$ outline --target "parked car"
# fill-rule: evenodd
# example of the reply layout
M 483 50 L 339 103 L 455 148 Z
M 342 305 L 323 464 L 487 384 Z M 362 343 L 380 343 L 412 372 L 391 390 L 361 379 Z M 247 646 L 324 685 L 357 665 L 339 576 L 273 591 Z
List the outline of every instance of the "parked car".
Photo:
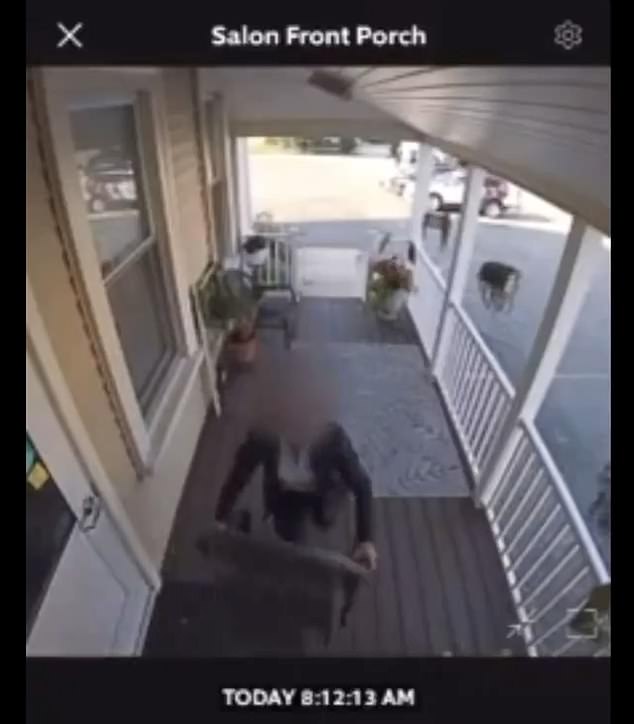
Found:
M 344 137 L 321 137 L 312 139 L 301 139 L 298 143 L 300 150 L 305 153 L 322 153 L 349 154 L 353 153 L 357 145 L 356 139 Z
M 383 157 L 388 158 L 392 156 L 393 145 L 394 145 L 379 139 L 373 139 L 355 138 L 355 144 L 354 153 L 364 156 L 379 157 Z
M 446 171 L 435 174 L 430 184 L 429 207 L 430 211 L 458 211 L 462 205 L 465 189 L 467 172 L 463 169 Z M 480 207 L 480 213 L 488 218 L 498 218 L 517 204 L 511 202 L 511 187 L 509 183 L 498 177 L 490 175 L 485 178 L 483 195 Z M 408 197 L 413 196 L 415 181 L 411 176 L 394 182 L 393 186 L 396 193 Z
M 133 208 L 137 200 L 137 193 L 134 170 L 132 160 L 115 153 L 102 153 L 92 158 L 80 171 L 83 195 L 89 209 L 93 213 L 102 213 L 106 211 L 129 208 Z

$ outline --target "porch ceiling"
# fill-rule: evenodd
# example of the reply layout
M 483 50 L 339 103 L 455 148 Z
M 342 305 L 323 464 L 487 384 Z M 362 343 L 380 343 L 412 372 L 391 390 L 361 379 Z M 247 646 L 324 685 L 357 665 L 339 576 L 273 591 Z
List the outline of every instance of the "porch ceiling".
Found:
M 449 152 L 480 165 L 536 193 L 569 212 L 579 215 L 604 233 L 610 235 L 610 67 L 579 68 L 565 67 L 348 67 L 323 69 L 349 83 L 351 98 L 345 101 L 307 84 L 313 68 L 239 68 L 203 70 L 204 85 L 208 92 L 221 91 L 226 95 L 234 132 L 247 135 L 317 134 L 373 136 L 426 139 Z
M 375 137 L 389 140 L 416 139 L 416 133 L 405 126 L 392 115 L 363 101 L 339 99 L 310 85 L 308 80 L 314 69 L 305 67 L 283 68 L 252 67 L 248 68 L 224 68 L 202 69 L 201 74 L 202 86 L 207 95 L 217 92 L 222 93 L 225 99 L 232 131 L 237 135 L 252 135 L 256 136 L 273 135 L 349 135 L 363 137 Z
M 610 229 L 610 67 L 576 67 L 432 67 L 352 68 L 328 69 L 352 84 L 350 90 L 352 96 L 392 114 L 429 137 L 431 141 L 466 160 L 475 162 L 544 197 L 568 211 L 577 214 L 609 236 Z

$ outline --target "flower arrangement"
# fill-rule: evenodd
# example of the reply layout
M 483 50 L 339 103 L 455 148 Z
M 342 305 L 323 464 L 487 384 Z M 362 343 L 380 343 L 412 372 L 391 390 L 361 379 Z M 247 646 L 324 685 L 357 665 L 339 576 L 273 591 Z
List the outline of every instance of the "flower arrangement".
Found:
M 412 270 L 402 261 L 396 257 L 391 257 L 393 258 L 380 260 L 374 264 L 371 269 L 373 287 L 384 289 L 389 292 L 391 291 L 402 290 L 409 292 L 414 290 Z
M 398 313 L 408 294 L 414 290 L 414 283 L 412 271 L 405 262 L 396 257 L 380 260 L 373 264 L 370 270 L 370 276 L 368 294 L 369 299 L 377 308 L 382 316 L 386 318 L 394 318 Z

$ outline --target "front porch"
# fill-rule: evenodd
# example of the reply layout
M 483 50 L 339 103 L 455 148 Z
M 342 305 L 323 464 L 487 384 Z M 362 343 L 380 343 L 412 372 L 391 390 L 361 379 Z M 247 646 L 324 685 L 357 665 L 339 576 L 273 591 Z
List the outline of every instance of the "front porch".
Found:
M 312 69 L 212 69 L 170 68 L 103 70 L 43 69 L 30 75 L 28 101 L 27 370 L 33 371 L 27 432 L 44 456 L 77 521 L 77 543 L 64 552 L 70 564 L 57 571 L 45 645 L 27 640 L 28 654 L 100 655 L 140 652 L 155 594 L 161 588 L 145 650 L 147 655 L 348 654 L 500 655 L 503 650 L 534 656 L 610 655 L 609 636 L 572 634 L 569 623 L 597 588 L 609 588 L 610 574 L 570 489 L 575 473 L 558 467 L 536 423 L 579 316 L 609 224 L 609 72 L 550 69 L 505 69 L 499 76 L 484 68 L 395 68 L 329 69 L 349 87 L 343 99 L 316 84 Z M 257 371 L 236 379 L 225 395 L 223 416 L 214 417 L 216 376 L 192 298 L 208 269 L 231 269 L 245 237 L 255 232 L 245 141 L 252 135 L 321 136 L 326 133 L 419 142 L 410 223 L 402 230 L 415 283 L 407 314 L 395 326 L 382 325 L 362 303 L 338 298 L 364 294 L 367 264 L 381 250 L 350 226 L 343 235 L 360 239 L 352 245 L 329 230 L 313 227 L 302 239 L 282 238 L 305 272 L 297 275 L 297 292 L 329 298 L 301 302 L 297 344 L 328 352 L 342 393 L 343 420 L 373 480 L 379 568 L 347 627 L 327 650 L 317 650 L 285 623 L 294 612 L 263 611 L 267 636 L 246 611 L 220 609 L 195 539 L 209 527 L 220 487 L 247 426 L 250 405 L 262 383 Z M 472 264 L 487 172 L 536 192 L 571 214 L 569 230 L 549 279 L 536 273 L 544 303 L 518 373 L 510 380 L 464 303 L 469 281 L 478 284 Z M 434 145 L 467 163 L 461 210 L 442 274 L 422 241 L 435 168 Z M 457 82 L 482 92 L 483 116 L 475 119 L 450 92 L 439 106 L 435 88 L 454 89 Z M 353 532 L 343 515 L 326 544 L 348 552 Z M 121 611 L 143 598 L 139 619 L 120 645 Z M 279 332 L 262 335 L 261 362 L 285 353 Z M 91 586 L 74 561 L 77 550 L 101 587 Z M 597 127 L 576 134 L 588 121 L 575 108 L 593 108 Z M 104 508 L 100 526 L 85 526 L 86 503 L 90 511 Z M 527 105 L 544 132 L 526 133 Z M 542 110 L 555 96 L 561 104 L 551 118 Z M 257 482 L 248 502 L 257 518 Z M 501 95 L 515 113 L 500 116 Z M 104 571 L 92 549 L 111 567 Z
M 210 412 L 200 437 L 171 536 L 163 570 L 164 586 L 156 605 L 145 649 L 146 656 L 298 655 L 367 656 L 499 655 L 505 649 L 514 655 L 526 655 L 522 638 L 509 635 L 516 615 L 490 528 L 482 511 L 475 508 L 469 495 L 467 479 L 450 427 L 429 373 L 419 379 L 430 402 L 425 405 L 425 420 L 435 438 L 448 441 L 448 448 L 430 445 L 430 479 L 439 467 L 453 484 L 444 496 L 431 479 L 430 495 L 413 497 L 404 491 L 381 498 L 375 493 L 373 509 L 380 565 L 369 586 L 361 591 L 347 626 L 340 630 L 328 647 L 310 642 L 290 623 L 293 611 L 259 610 L 260 621 L 253 622 L 254 610 L 248 601 L 243 612 L 223 610 L 217 599 L 204 561 L 194 543 L 212 522 L 216 499 L 236 449 L 247 431 L 250 404 L 259 384 L 257 368 L 235 379 L 225 394 L 223 415 L 219 418 Z M 320 347 L 367 345 L 374 349 L 402 348 L 421 355 L 418 337 L 407 312 L 394 324 L 383 323 L 359 300 L 327 299 L 303 299 L 300 304 L 296 344 Z M 340 514 L 333 529 L 320 544 L 346 552 L 351 549 L 353 533 L 350 516 Z M 284 353 L 280 335 L 271 332 L 260 349 L 260 364 Z M 261 508 L 259 484 L 255 480 L 239 503 L 249 507 L 257 520 Z M 400 465 L 407 466 L 407 456 L 400 455 Z M 391 430 L 395 438 L 406 431 Z M 377 418 L 390 416 L 378 409 Z M 381 428 L 380 418 L 371 422 Z

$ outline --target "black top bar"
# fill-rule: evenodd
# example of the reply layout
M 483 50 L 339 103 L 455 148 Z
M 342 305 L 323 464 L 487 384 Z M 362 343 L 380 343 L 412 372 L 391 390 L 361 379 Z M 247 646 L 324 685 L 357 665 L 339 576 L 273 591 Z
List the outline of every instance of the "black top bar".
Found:
M 27 4 L 27 64 L 74 65 L 179 65 L 337 64 L 542 65 L 606 65 L 610 63 L 610 30 L 609 5 L 595 0 L 552 0 L 538 8 L 534 0 L 437 0 L 433 3 L 413 3 L 405 8 L 391 1 L 376 7 L 343 4 L 339 15 L 327 17 L 322 6 L 320 15 L 315 6 L 293 8 L 292 13 L 281 11 L 270 3 L 255 3 L 242 11 L 238 2 L 222 3 L 201 2 L 190 8 L 185 0 L 157 3 L 145 8 L 139 2 L 118 3 L 113 0 L 103 3 L 31 0 Z M 229 38 L 229 29 L 238 33 Z

